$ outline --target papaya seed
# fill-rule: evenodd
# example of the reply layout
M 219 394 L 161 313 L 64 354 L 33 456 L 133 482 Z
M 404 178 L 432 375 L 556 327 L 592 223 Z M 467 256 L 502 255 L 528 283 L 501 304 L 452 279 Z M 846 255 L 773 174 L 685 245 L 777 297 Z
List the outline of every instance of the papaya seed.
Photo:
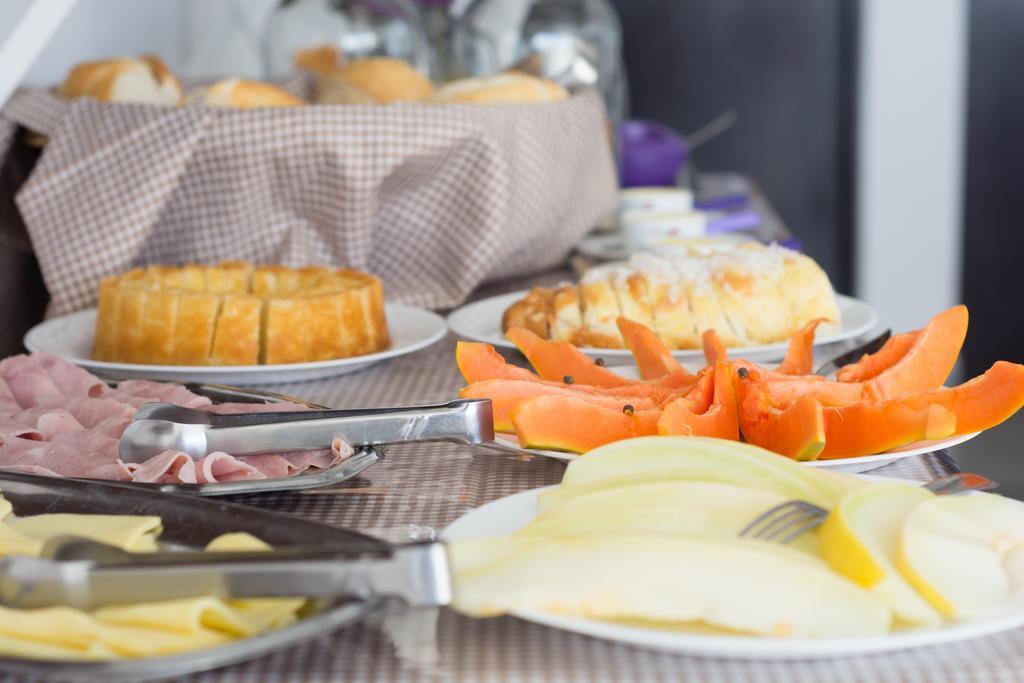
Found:
M 738 369 L 737 373 L 740 379 L 747 379 L 749 375 L 748 368 L 742 367 Z
M 604 367 L 605 365 L 605 360 L 601 357 L 597 357 L 595 360 L 595 364 L 600 367 Z
M 630 416 L 634 414 L 634 407 L 630 404 L 626 404 L 623 408 L 623 413 Z
M 574 378 L 570 375 L 565 375 L 563 378 L 563 382 L 570 385 L 574 383 Z

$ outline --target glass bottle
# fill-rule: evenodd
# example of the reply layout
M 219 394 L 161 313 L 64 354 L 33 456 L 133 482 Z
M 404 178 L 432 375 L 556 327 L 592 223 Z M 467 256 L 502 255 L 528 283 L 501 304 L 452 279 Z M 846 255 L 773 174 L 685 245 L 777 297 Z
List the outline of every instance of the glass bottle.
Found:
M 390 56 L 406 60 L 423 73 L 428 73 L 430 64 L 429 51 L 416 8 L 409 0 L 281 0 L 268 21 L 264 44 L 264 56 L 268 78 L 279 79 L 294 71 L 294 58 L 298 51 L 325 45 L 336 46 L 346 59 L 374 56 Z
M 594 61 L 597 73 L 597 86 L 604 97 L 611 119 L 615 122 L 621 121 L 626 112 L 626 78 L 621 56 L 621 26 L 617 15 L 607 0 L 474 0 L 457 19 L 452 38 L 454 58 L 458 69 L 465 75 L 477 76 L 492 74 L 520 64 L 532 55 L 541 55 L 547 61 L 566 63 L 566 54 L 577 52 Z

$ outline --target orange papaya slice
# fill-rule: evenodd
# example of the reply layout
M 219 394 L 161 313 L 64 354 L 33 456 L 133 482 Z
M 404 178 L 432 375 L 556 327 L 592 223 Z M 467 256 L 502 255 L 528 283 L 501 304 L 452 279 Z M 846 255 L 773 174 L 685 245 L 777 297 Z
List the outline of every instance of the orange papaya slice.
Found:
M 956 434 L 973 433 L 996 426 L 1017 412 L 1024 404 L 1024 365 L 999 361 L 983 374 L 958 386 L 917 392 L 881 402 L 865 402 L 843 407 L 825 408 L 827 445 L 821 457 L 851 457 L 883 452 L 923 439 L 940 439 Z
M 841 367 L 836 374 L 836 380 L 844 382 L 859 382 L 871 379 L 890 367 L 905 356 L 920 334 L 919 330 L 891 336 L 877 353 L 863 355 L 857 362 Z
M 605 444 L 633 437 L 657 434 L 657 424 L 662 410 L 616 410 L 593 404 L 575 397 L 548 395 L 529 399 L 519 404 L 512 412 L 510 418 L 521 445 L 525 448 L 532 448 L 583 453 Z
M 657 379 L 648 381 L 628 379 L 601 365 L 568 342 L 557 342 L 543 339 L 528 330 L 521 328 L 510 328 L 506 335 L 526 357 L 541 378 L 554 381 L 566 381 L 574 384 L 611 388 L 626 386 L 637 387 L 651 387 L 652 393 L 667 396 L 671 391 L 692 385 L 695 378 L 683 369 Z
M 513 427 L 510 417 L 516 406 L 524 401 L 537 396 L 553 395 L 573 397 L 620 412 L 628 405 L 637 410 L 649 410 L 657 407 L 652 398 L 639 396 L 627 396 L 615 397 L 604 394 L 578 389 L 571 385 L 517 380 L 498 380 L 481 381 L 470 384 L 460 391 L 460 397 L 469 399 L 475 398 L 491 399 L 495 431 L 512 432 Z
M 725 362 L 720 362 L 704 376 L 713 378 L 713 399 L 706 410 L 698 412 L 695 408 L 694 402 L 686 398 L 680 398 L 666 405 L 658 424 L 658 433 L 664 435 L 685 435 L 714 437 L 735 440 L 739 440 L 738 412 L 734 385 L 729 364 Z
M 638 398 L 646 397 L 658 403 L 669 400 L 690 389 L 692 384 L 682 384 L 678 388 L 649 384 L 636 381 L 617 387 L 598 387 L 574 383 L 570 385 L 561 380 L 551 381 L 542 379 L 535 373 L 507 362 L 490 344 L 459 341 L 456 350 L 456 360 L 461 373 L 468 384 L 490 380 L 528 381 L 555 387 L 570 387 L 581 392 L 615 397 Z
M 913 392 L 940 388 L 952 371 L 966 336 L 968 325 L 968 312 L 965 306 L 959 305 L 935 315 L 922 330 L 905 354 L 889 367 L 864 382 L 865 396 L 880 401 Z
M 859 383 L 842 383 L 815 376 L 805 376 L 795 377 L 762 370 L 751 364 L 737 361 L 736 377 L 739 384 L 754 387 L 774 406 L 781 408 L 793 404 L 804 395 L 811 395 L 824 405 L 846 405 L 864 400 L 864 386 Z
M 819 318 L 808 323 L 790 339 L 784 359 L 775 372 L 787 375 L 810 375 L 813 371 L 813 348 L 816 328 L 823 322 L 824 318 Z
M 628 379 L 598 364 L 569 342 L 557 342 L 544 339 L 524 328 L 512 327 L 506 333 L 507 338 L 514 343 L 527 359 L 541 378 L 549 380 L 560 380 L 571 376 L 573 383 L 605 387 L 616 387 L 631 383 Z
M 713 329 L 707 329 L 702 336 L 702 340 L 703 350 L 708 367 L 712 367 L 719 361 L 724 361 L 728 360 L 728 356 L 727 351 L 717 332 Z
M 799 461 L 815 460 L 825 447 L 826 437 L 822 405 L 814 395 L 808 394 L 801 395 L 790 406 L 779 408 L 763 389 L 775 383 L 770 382 L 755 384 L 736 382 L 740 431 L 746 441 Z
M 466 382 L 470 384 L 481 381 L 503 379 L 509 380 L 540 381 L 538 376 L 526 369 L 509 363 L 495 349 L 492 345 L 483 343 L 459 341 L 456 347 L 456 362 L 459 370 Z
M 669 350 L 663 344 L 654 331 L 642 324 L 620 316 L 616 322 L 626 344 L 635 359 L 642 379 L 655 379 L 676 373 L 685 371 Z
M 862 402 L 843 407 L 827 407 L 823 409 L 826 434 L 825 448 L 819 457 L 825 459 L 852 457 L 881 453 L 919 440 L 947 438 L 956 431 L 956 416 L 952 411 L 938 404 L 913 405 L 898 399 L 881 403 Z

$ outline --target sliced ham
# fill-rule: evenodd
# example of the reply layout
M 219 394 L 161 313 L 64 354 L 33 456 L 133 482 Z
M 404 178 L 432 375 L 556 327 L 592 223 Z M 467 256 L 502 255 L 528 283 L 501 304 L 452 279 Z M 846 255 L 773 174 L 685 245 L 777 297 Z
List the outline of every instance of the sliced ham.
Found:
M 190 456 L 181 452 L 168 450 L 138 465 L 132 466 L 131 477 L 133 481 L 144 483 L 197 483 L 194 462 Z
M 155 401 L 173 403 L 180 406 L 192 408 L 201 408 L 212 405 L 211 399 L 195 394 L 181 385 L 144 380 L 127 380 L 119 383 L 116 391 L 127 396 L 142 398 L 149 402 Z
M 118 459 L 118 441 L 139 406 L 150 401 L 163 401 L 224 414 L 251 412 L 287 412 L 308 410 L 307 406 L 291 403 L 271 404 L 231 403 L 216 405 L 178 385 L 138 380 L 124 381 L 114 390 L 89 373 L 47 353 L 11 357 L 0 362 L 0 469 L 46 475 L 161 483 L 206 483 L 288 477 L 313 468 L 326 468 L 352 455 L 352 449 L 339 439 L 326 451 L 235 457 L 225 453 L 212 453 L 197 461 L 180 452 L 167 451 L 141 464 L 126 465 Z
M 13 418 L 0 416 L 0 445 L 9 439 L 16 438 L 27 440 L 42 441 L 44 438 L 44 434 L 32 425 Z
M 266 474 L 249 464 L 224 452 L 214 452 L 195 462 L 196 476 L 198 483 L 204 483 L 225 482 L 243 480 L 264 479 L 268 478 Z
M 73 415 L 63 408 L 47 408 L 37 407 L 27 409 L 15 415 L 13 419 L 32 426 L 42 435 L 42 439 L 51 440 L 59 434 L 84 430 L 83 426 Z
M 0 449 L 0 467 L 41 467 L 61 476 L 92 478 L 124 478 L 117 476 L 119 472 L 126 472 L 126 468 L 113 456 L 108 453 L 92 452 L 77 446 L 60 443 L 13 438 L 4 442 Z
M 107 387 L 101 380 L 87 371 L 54 355 L 43 352 L 26 355 L 12 356 L 0 362 L 0 377 L 8 381 L 27 374 L 38 373 L 48 377 L 57 388 L 59 393 L 70 395 L 98 397 Z
M 95 398 L 79 396 L 70 396 L 58 395 L 56 396 L 45 396 L 40 399 L 39 405 L 48 408 L 63 408 L 70 412 L 86 429 L 91 429 L 105 420 L 112 418 L 124 419 L 132 417 L 136 411 L 135 407 L 106 398 Z
M 5 378 L 7 385 L 21 408 L 29 408 L 39 405 L 41 398 L 49 396 L 62 397 L 60 390 L 47 374 L 37 371 L 27 371 L 17 375 Z

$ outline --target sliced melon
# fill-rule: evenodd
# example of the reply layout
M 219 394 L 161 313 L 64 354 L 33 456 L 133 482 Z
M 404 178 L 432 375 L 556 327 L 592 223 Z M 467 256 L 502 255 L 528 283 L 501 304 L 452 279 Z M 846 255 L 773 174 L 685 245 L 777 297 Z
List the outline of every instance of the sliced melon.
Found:
M 449 549 L 455 578 L 454 608 L 471 616 L 489 616 L 518 611 L 540 611 L 600 619 L 640 619 L 664 623 L 699 622 L 748 634 L 784 637 L 878 636 L 887 632 L 892 618 L 887 606 L 868 592 L 830 570 L 824 563 L 804 553 L 778 545 L 746 539 L 710 539 L 652 534 L 617 534 L 552 537 L 521 534 L 505 540 L 516 545 L 514 554 L 502 550 L 494 562 L 482 563 L 474 544 L 491 544 L 493 539 L 454 542 Z
M 880 484 L 862 488 L 843 497 L 821 527 L 818 534 L 822 555 L 833 569 L 866 588 L 890 605 L 896 618 L 912 625 L 936 625 L 941 622 L 941 616 L 908 582 L 897 568 L 900 540 L 904 522 L 914 508 L 935 496 L 927 489 L 907 484 Z
M 937 497 L 920 504 L 908 515 L 903 529 L 898 566 L 906 577 L 930 603 L 947 617 L 964 620 L 1024 609 L 1024 503 L 994 494 L 975 493 L 967 496 Z
M 755 446 L 727 440 L 699 437 L 675 437 L 659 436 L 637 438 L 615 442 L 591 451 L 568 466 L 559 489 L 540 495 L 540 506 L 543 510 L 582 493 L 651 481 L 690 480 L 714 481 L 770 491 L 783 496 L 807 501 L 828 509 L 844 494 L 845 488 L 832 477 Z

